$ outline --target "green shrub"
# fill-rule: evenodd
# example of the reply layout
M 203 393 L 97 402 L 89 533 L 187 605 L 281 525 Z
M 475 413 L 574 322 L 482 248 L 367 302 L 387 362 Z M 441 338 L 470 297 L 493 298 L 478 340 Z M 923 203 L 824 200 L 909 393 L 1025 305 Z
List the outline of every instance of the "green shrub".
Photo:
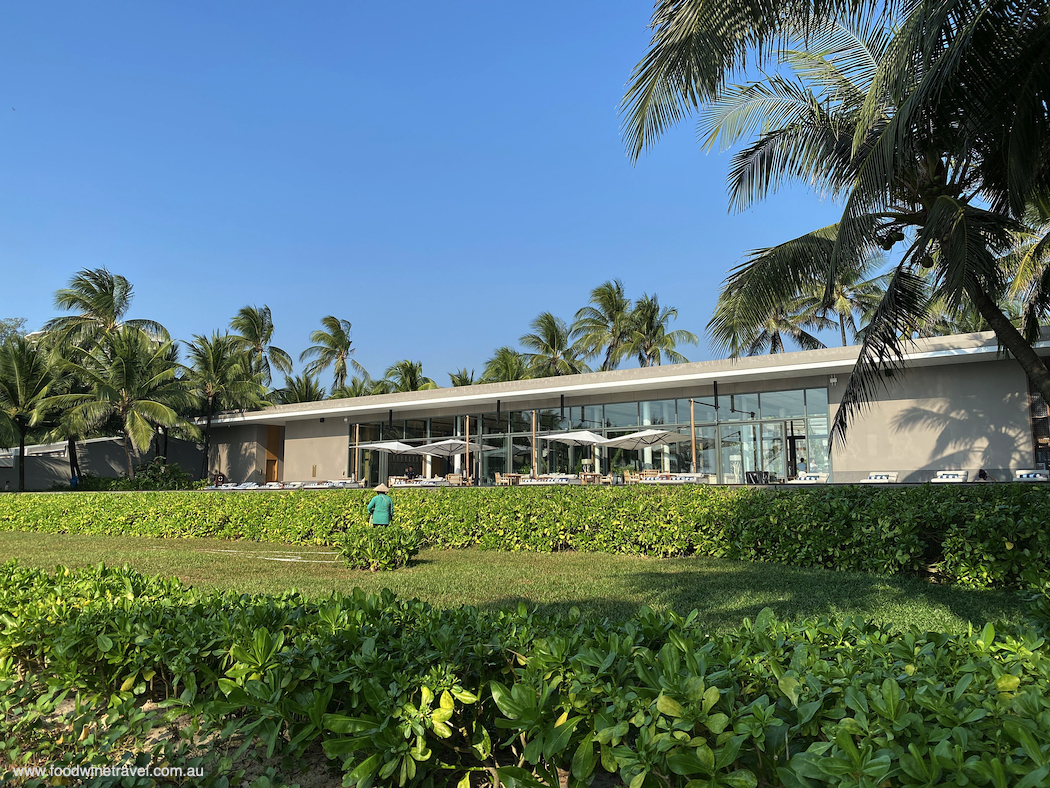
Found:
M 766 610 L 731 634 L 710 637 L 693 616 L 644 610 L 622 623 L 530 613 L 524 606 L 486 614 L 470 607 L 438 611 L 423 603 L 361 592 L 314 602 L 297 595 L 201 594 L 176 582 L 103 567 L 49 574 L 10 563 L 0 569 L 0 737 L 6 755 L 0 770 L 33 757 L 27 746 L 47 746 L 44 761 L 67 763 L 105 762 L 136 747 L 110 748 L 112 724 L 144 742 L 150 725 L 166 726 L 166 719 L 146 717 L 145 701 L 158 702 L 219 754 L 230 741 L 257 742 L 265 756 L 297 759 L 320 747 L 344 774 L 344 786 L 479 786 L 496 776 L 510 788 L 557 786 L 560 772 L 579 788 L 604 771 L 637 788 L 680 788 L 704 786 L 1041 786 L 1050 783 L 1050 668 L 1044 632 L 980 630 L 956 634 L 909 631 L 899 635 L 856 619 L 780 622 Z M 20 722 L 50 716 L 68 691 L 77 701 L 70 734 L 40 737 L 41 727 Z M 190 761 L 192 752 L 167 752 L 169 766 Z
M 476 546 L 485 549 L 551 552 L 570 550 L 665 557 L 700 555 L 884 574 L 932 574 L 947 582 L 994 588 L 1026 588 L 1025 569 L 1050 574 L 1050 530 L 1044 527 L 1050 506 L 1050 488 L 1045 485 L 1001 484 L 897 487 L 853 486 L 766 489 L 687 486 L 674 488 L 614 487 L 457 489 L 433 491 L 394 491 L 398 521 L 419 532 L 422 546 L 452 549 Z M 98 493 L 67 495 L 20 494 L 0 496 L 0 530 L 167 537 L 210 537 L 339 546 L 346 531 L 367 522 L 366 504 L 371 492 L 363 490 L 279 492 L 148 492 L 115 496 Z
M 114 478 L 110 477 L 99 477 L 87 474 L 78 478 L 77 491 L 145 491 L 202 489 L 207 482 L 195 480 L 176 463 L 164 462 L 157 458 L 149 462 L 135 466 L 135 479 L 130 479 L 127 475 Z M 63 485 L 53 489 L 65 492 L 69 488 Z
M 384 526 L 355 526 L 347 531 L 340 544 L 340 552 L 350 569 L 367 569 L 371 571 L 392 570 L 405 566 L 420 550 L 420 538 L 418 532 L 394 525 Z

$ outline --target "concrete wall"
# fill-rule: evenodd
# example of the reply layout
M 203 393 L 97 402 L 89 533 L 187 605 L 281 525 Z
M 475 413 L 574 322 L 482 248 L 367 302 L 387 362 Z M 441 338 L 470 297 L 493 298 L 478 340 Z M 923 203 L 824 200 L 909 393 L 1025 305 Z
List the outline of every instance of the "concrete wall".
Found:
M 1026 376 L 1015 360 L 983 362 L 907 369 L 898 384 L 891 382 L 890 387 L 850 428 L 845 443 L 832 448 L 833 481 L 841 483 L 865 479 L 870 471 L 899 471 L 901 482 L 921 482 L 932 478 L 937 470 L 969 470 L 971 480 L 982 467 L 1000 482 L 1011 479 L 1013 469 L 1033 467 L 1034 457 Z M 829 391 L 831 417 L 836 415 L 847 377 L 843 374 Z
M 213 476 L 217 473 L 223 473 L 229 482 L 236 483 L 251 482 L 262 483 L 265 466 L 265 453 L 266 427 L 258 425 L 242 425 L 233 427 L 213 428 L 210 450 L 210 472 Z
M 285 429 L 283 481 L 339 480 L 346 477 L 349 454 L 349 425 L 340 418 L 332 418 L 325 421 L 315 420 L 289 422 Z
M 77 456 L 82 473 L 100 477 L 119 477 L 127 474 L 127 464 L 122 438 L 106 438 L 77 443 Z M 69 456 L 61 455 L 33 455 L 34 447 L 27 447 L 26 470 L 25 478 L 27 490 L 46 490 L 56 486 L 68 488 L 70 483 Z M 200 470 L 202 453 L 194 443 L 175 439 L 168 439 L 168 461 L 179 466 L 193 477 L 198 477 Z M 18 457 L 11 468 L 0 468 L 0 491 L 9 485 L 11 490 L 17 489 L 18 471 Z M 132 461 L 136 465 L 152 461 L 156 455 L 156 439 L 150 449 L 137 457 L 133 454 Z

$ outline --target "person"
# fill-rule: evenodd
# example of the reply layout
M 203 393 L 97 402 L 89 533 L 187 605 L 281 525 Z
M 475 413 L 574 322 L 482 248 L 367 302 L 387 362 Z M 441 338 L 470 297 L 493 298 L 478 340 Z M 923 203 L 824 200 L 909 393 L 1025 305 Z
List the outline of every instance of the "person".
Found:
M 374 526 L 385 526 L 392 523 L 394 506 L 391 497 L 388 495 L 389 489 L 386 484 L 380 484 L 375 489 L 376 495 L 372 497 L 367 506 L 370 524 Z
M 405 478 L 410 479 L 415 479 L 418 475 L 412 466 L 408 466 L 405 472 Z
M 803 456 L 799 455 L 797 463 L 797 467 L 798 473 L 805 473 L 808 469 L 807 465 L 806 460 Z
M 987 472 L 985 469 L 980 469 L 978 472 L 976 481 L 981 482 L 990 482 L 995 481 Z

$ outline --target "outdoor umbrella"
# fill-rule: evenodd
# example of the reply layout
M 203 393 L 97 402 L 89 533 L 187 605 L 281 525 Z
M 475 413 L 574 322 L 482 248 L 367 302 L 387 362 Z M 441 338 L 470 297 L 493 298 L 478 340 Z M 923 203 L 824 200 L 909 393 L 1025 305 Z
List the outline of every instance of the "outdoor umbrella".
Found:
M 397 454 L 408 453 L 417 453 L 417 447 L 412 446 L 398 441 L 382 441 L 372 443 L 360 444 L 357 448 Z
M 497 451 L 498 447 L 483 445 L 473 442 L 469 443 L 460 439 L 450 439 L 424 445 L 411 449 L 415 453 L 444 457 L 451 457 L 469 452 L 486 451 Z
M 601 445 L 629 450 L 639 450 L 655 446 L 659 446 L 691 440 L 691 436 L 665 430 L 650 429 L 618 437 L 605 440 Z
M 602 436 L 587 430 L 578 430 L 565 432 L 549 434 L 543 437 L 548 440 L 552 440 L 575 447 L 604 445 L 606 442 Z M 592 462 L 596 462 L 596 450 L 592 455 Z

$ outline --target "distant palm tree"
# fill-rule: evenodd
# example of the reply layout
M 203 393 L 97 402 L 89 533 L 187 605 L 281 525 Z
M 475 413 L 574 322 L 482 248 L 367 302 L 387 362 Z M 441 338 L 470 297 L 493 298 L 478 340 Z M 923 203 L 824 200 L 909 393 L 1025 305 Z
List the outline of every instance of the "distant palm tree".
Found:
M 522 353 L 507 346 L 503 346 L 496 350 L 493 357 L 487 361 L 480 381 L 484 383 L 507 382 L 527 379 L 531 377 L 526 356 Z
M 285 386 L 272 392 L 272 397 L 277 404 L 288 404 L 320 401 L 325 399 L 326 391 L 312 375 L 305 373 L 301 375 L 290 377 L 286 375 L 284 379 Z
M 834 322 L 817 314 L 812 310 L 797 310 L 790 307 L 798 305 L 788 305 L 775 314 L 771 315 L 761 327 L 738 339 L 739 344 L 730 348 L 730 357 L 751 356 L 786 352 L 785 337 L 789 338 L 803 350 L 811 350 L 825 348 L 825 344 L 808 332 L 805 328 L 826 329 L 836 326 Z
M 622 281 L 618 279 L 605 282 L 591 291 L 590 305 L 577 311 L 571 330 L 572 335 L 577 337 L 575 345 L 580 356 L 584 359 L 604 355 L 600 370 L 608 371 L 616 368 L 624 355 L 623 350 L 629 339 L 631 302 L 625 295 Z
M 17 438 L 19 449 L 19 467 L 17 491 L 25 490 L 25 453 L 26 437 L 30 428 L 40 420 L 53 384 L 53 378 L 49 365 L 47 352 L 32 341 L 20 336 L 10 338 L 0 346 L 0 427 L 0 431 Z
M 544 377 L 576 374 L 590 370 L 570 342 L 570 332 L 566 322 L 549 312 L 543 312 L 529 324 L 532 332 L 523 336 L 519 340 L 526 350 L 526 357 L 533 377 Z
M 390 393 L 392 389 L 391 383 L 386 380 L 374 381 L 366 372 L 362 377 L 354 376 L 349 383 L 334 389 L 331 394 L 331 398 L 335 399 L 359 397 Z
M 466 368 L 462 368 L 459 370 L 449 374 L 450 380 L 453 387 L 460 387 L 473 385 L 475 381 L 474 378 L 474 370 L 472 369 L 468 372 Z
M 87 338 L 97 339 L 101 335 L 107 334 L 126 324 L 140 329 L 164 339 L 169 338 L 166 329 L 156 321 L 140 319 L 124 321 L 123 317 L 129 309 L 133 295 L 133 286 L 122 276 L 113 274 L 103 267 L 98 269 L 82 269 L 71 279 L 68 287 L 55 292 L 54 303 L 56 308 L 78 312 L 78 314 L 54 318 L 45 325 L 45 331 L 54 331 L 76 340 Z
M 314 331 L 310 337 L 310 341 L 316 343 L 301 353 L 299 361 L 314 358 L 305 368 L 305 372 L 317 376 L 330 366 L 334 366 L 334 389 L 344 386 L 350 366 L 366 376 L 367 371 L 352 357 L 351 322 L 329 315 L 320 320 L 324 328 Z
M 64 394 L 53 397 L 50 404 L 60 408 L 69 408 L 69 421 L 80 435 L 99 427 L 112 417 L 118 421 L 122 433 L 129 478 L 134 478 L 132 450 L 139 453 L 148 449 L 157 426 L 172 427 L 181 421 L 177 411 L 188 399 L 187 390 L 177 375 L 177 350 L 171 341 L 160 339 L 130 325 L 123 325 L 105 336 L 102 342 L 88 349 L 74 347 L 64 364 L 73 375 L 87 384 L 92 391 L 85 394 Z
M 407 392 L 434 389 L 439 387 L 433 380 L 423 375 L 422 362 L 414 362 L 407 359 L 397 362 L 387 369 L 384 377 L 391 385 L 391 392 Z
M 210 478 L 210 432 L 214 414 L 226 409 L 255 407 L 264 404 L 265 389 L 258 374 L 254 371 L 248 354 L 241 349 L 237 338 L 230 335 L 214 333 L 209 337 L 195 334 L 193 342 L 188 344 L 188 364 L 183 367 L 186 384 L 205 416 L 204 441 L 204 455 L 202 461 L 201 479 Z
M 681 329 L 668 331 L 671 321 L 678 318 L 677 309 L 672 307 L 661 308 L 656 295 L 643 294 L 642 298 L 638 299 L 631 313 L 629 338 L 625 348 L 625 354 L 636 356 L 641 367 L 660 365 L 665 357 L 669 363 L 684 363 L 688 361 L 683 355 L 677 352 L 676 347 L 680 344 L 686 343 L 695 345 L 699 342 L 695 334 Z
M 292 360 L 287 352 L 271 344 L 274 328 L 270 307 L 264 305 L 261 309 L 256 306 L 244 306 L 230 322 L 230 327 L 235 333 L 234 338 L 242 349 L 247 351 L 256 370 L 262 373 L 262 381 L 268 386 L 272 380 L 271 366 L 286 375 L 292 372 Z

